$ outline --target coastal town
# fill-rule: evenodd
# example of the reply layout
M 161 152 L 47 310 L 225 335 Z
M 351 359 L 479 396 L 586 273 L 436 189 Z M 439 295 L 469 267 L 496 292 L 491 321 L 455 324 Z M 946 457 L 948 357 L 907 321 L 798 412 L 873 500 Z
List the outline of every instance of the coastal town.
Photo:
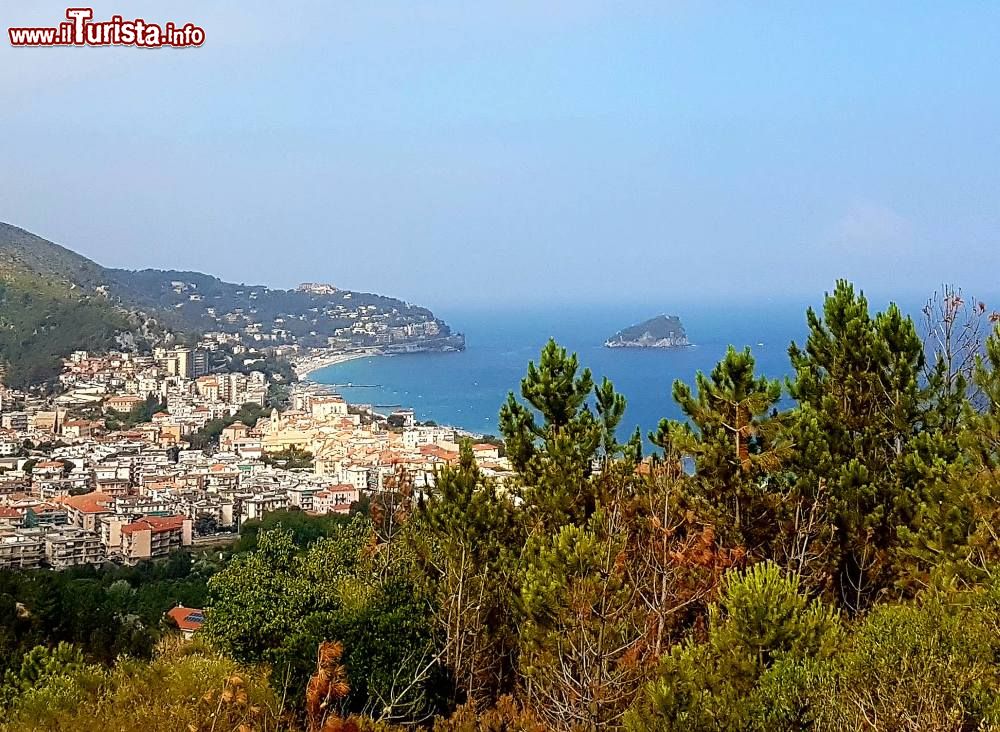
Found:
M 5 388 L 0 393 L 0 568 L 61 568 L 112 561 L 123 565 L 161 557 L 184 547 L 217 545 L 236 538 L 241 525 L 277 510 L 348 514 L 357 503 L 405 483 L 418 492 L 433 485 L 437 469 L 458 460 L 462 435 L 450 428 L 418 423 L 411 409 L 380 415 L 371 405 L 349 404 L 329 387 L 298 379 L 323 366 L 375 352 L 371 347 L 310 349 L 262 345 L 251 334 L 208 333 L 192 346 L 158 347 L 147 353 L 74 351 L 65 361 L 56 391 L 48 395 Z M 510 468 L 496 445 L 481 441 L 472 447 L 479 467 L 502 483 Z

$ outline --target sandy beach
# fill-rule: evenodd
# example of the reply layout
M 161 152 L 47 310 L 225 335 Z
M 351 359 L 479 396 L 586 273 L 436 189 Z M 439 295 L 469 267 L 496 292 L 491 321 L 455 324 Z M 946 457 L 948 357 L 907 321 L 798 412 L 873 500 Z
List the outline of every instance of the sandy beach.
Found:
M 379 350 L 371 350 L 359 351 L 346 353 L 342 352 L 332 353 L 315 353 L 295 361 L 293 365 L 299 380 L 308 380 L 309 375 L 316 370 L 353 360 L 379 355 Z

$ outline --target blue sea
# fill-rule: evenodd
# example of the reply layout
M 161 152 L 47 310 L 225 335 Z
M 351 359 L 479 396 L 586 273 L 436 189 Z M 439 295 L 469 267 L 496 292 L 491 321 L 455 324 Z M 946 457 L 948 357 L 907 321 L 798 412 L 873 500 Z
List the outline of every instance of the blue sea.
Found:
M 644 435 L 655 429 L 660 419 L 682 417 L 670 394 L 675 378 L 692 383 L 697 370 L 710 371 L 724 354 L 728 344 L 751 347 L 760 372 L 776 379 L 791 373 L 787 350 L 793 338 L 801 343 L 806 332 L 805 303 L 772 303 L 738 306 L 719 301 L 668 306 L 654 304 L 634 306 L 480 310 L 444 310 L 437 314 L 468 338 L 465 352 L 370 357 L 332 366 L 312 373 L 315 382 L 333 385 L 349 402 L 371 404 L 384 412 L 399 407 L 412 407 L 420 421 L 430 420 L 484 434 L 498 434 L 498 411 L 509 390 L 517 393 L 529 361 L 538 359 L 540 351 L 550 336 L 578 355 L 582 366 L 591 368 L 596 382 L 606 375 L 627 399 L 628 406 L 621 430 L 623 438 L 638 425 Z M 602 343 L 616 331 L 662 313 L 680 315 L 692 346 L 678 349 L 607 349 Z

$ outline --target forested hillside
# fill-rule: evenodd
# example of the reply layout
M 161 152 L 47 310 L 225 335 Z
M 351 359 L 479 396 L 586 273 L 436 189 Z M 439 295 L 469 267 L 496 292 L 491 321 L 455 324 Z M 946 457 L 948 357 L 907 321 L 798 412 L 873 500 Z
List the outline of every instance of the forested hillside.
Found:
M 237 332 L 249 322 L 273 325 L 297 338 L 304 338 L 312 345 L 321 345 L 340 328 L 350 328 L 357 319 L 355 311 L 366 307 L 385 314 L 388 325 L 399 326 L 435 320 L 430 310 L 386 296 L 342 290 L 329 294 L 319 294 L 298 290 L 271 289 L 265 286 L 229 283 L 213 276 L 196 272 L 146 269 L 137 271 L 114 269 L 105 271 L 112 291 L 122 301 L 158 314 L 161 319 L 179 329 L 196 331 L 215 330 Z M 449 326 L 437 320 L 443 336 L 450 335 Z
M 96 289 L 104 282 L 102 268 L 89 260 L 59 246 L 12 226 L 0 223 L 0 358 L 4 374 L 3 383 L 19 388 L 50 380 L 58 375 L 62 357 L 77 349 L 106 349 L 122 344 L 121 335 L 128 333 L 128 341 L 142 335 L 146 328 L 145 319 L 115 305 Z

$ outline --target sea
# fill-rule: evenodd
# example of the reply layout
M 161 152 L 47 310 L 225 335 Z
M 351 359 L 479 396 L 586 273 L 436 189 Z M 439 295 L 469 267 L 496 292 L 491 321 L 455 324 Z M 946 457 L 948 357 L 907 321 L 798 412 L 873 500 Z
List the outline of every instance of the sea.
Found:
M 693 384 L 697 371 L 709 372 L 724 355 L 728 346 L 751 347 L 759 373 L 780 379 L 792 373 L 787 352 L 792 339 L 802 344 L 806 332 L 805 303 L 763 302 L 740 306 L 721 301 L 665 306 L 659 304 L 520 308 L 456 308 L 436 313 L 467 338 L 465 352 L 377 356 L 340 363 L 311 373 L 313 382 L 331 385 L 351 403 L 369 404 L 382 414 L 403 407 L 414 409 L 419 421 L 432 421 L 484 435 L 498 435 L 498 412 L 509 391 L 517 393 L 529 361 L 538 361 L 541 349 L 550 337 L 579 357 L 580 365 L 591 369 L 596 383 L 606 376 L 627 399 L 627 410 L 619 432 L 624 439 L 639 425 L 644 437 L 664 418 L 683 418 L 671 395 L 672 384 L 677 379 Z M 611 349 L 603 346 L 604 341 L 619 330 L 660 314 L 679 315 L 692 346 L 672 349 Z

